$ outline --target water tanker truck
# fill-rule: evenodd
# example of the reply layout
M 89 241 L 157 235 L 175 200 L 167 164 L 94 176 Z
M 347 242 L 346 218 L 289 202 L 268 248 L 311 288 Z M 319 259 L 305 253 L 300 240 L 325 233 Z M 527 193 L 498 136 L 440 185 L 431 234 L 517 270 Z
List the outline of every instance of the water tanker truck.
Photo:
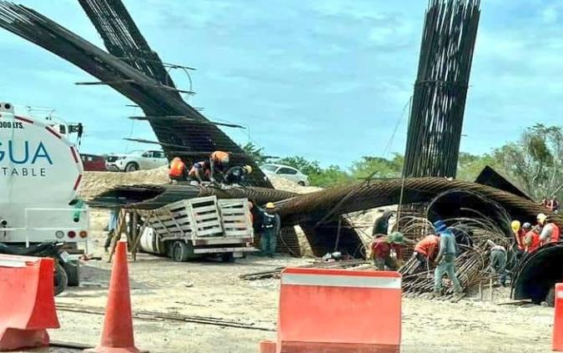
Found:
M 76 198 L 82 180 L 83 168 L 79 153 L 76 148 L 59 129 L 59 125 L 38 119 L 15 114 L 14 107 L 9 103 L 0 103 L 0 242 L 4 248 L 11 248 L 14 253 L 26 253 L 26 249 L 45 242 L 63 243 L 65 249 L 77 249 L 79 243 L 86 243 L 89 230 L 89 211 L 82 201 Z M 60 264 L 65 270 L 69 285 L 78 285 L 79 278 L 78 263 L 64 251 L 60 251 L 64 263 Z

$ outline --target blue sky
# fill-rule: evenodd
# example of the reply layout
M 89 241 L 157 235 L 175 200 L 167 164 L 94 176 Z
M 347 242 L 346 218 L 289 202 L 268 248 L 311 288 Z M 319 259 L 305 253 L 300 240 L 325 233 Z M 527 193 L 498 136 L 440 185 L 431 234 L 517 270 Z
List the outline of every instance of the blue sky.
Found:
M 124 0 L 126 6 L 152 47 L 164 61 L 198 68 L 192 75 L 196 95 L 187 100 L 193 106 L 205 108 L 203 112 L 209 119 L 240 124 L 249 127 L 246 131 L 224 128 L 225 132 L 239 143 L 253 142 L 275 156 L 301 155 L 328 165 L 346 166 L 363 155 L 390 156 L 391 152 L 404 153 L 407 119 L 404 108 L 413 92 L 426 0 L 188 0 Z M 555 125 L 562 123 L 563 71 L 563 2 L 552 0 L 484 0 L 468 96 L 461 150 L 480 154 L 516 138 L 524 128 L 538 122 Z M 155 139 L 146 122 L 132 122 L 125 117 L 141 114 L 138 109 L 125 106 L 131 103 L 111 88 L 75 86 L 74 82 L 95 80 L 86 73 L 48 52 L 4 30 L 0 30 L 1 61 L 0 100 L 10 101 L 19 106 L 48 107 L 67 120 L 84 122 L 87 131 L 81 151 L 93 153 L 121 152 L 149 147 L 122 141 L 123 137 Z M 19 2 L 44 14 L 102 48 L 101 39 L 75 0 L 23 0 Z M 180 72 L 173 74 L 178 87 L 188 88 L 188 78 Z

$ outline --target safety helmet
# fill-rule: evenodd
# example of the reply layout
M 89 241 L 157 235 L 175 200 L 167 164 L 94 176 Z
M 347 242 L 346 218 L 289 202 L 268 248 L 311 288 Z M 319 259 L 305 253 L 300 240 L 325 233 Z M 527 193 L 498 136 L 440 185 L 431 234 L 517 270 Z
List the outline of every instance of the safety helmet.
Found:
M 543 213 L 541 213 L 537 215 L 537 220 L 540 224 L 544 225 L 543 224 L 547 218 L 547 216 Z
M 512 220 L 511 227 L 514 232 L 519 232 L 517 231 L 521 228 L 521 224 L 520 221 L 516 220 L 514 220 L 513 222 Z
M 439 220 L 435 222 L 434 221 L 433 225 L 437 233 L 438 232 L 442 232 L 446 230 L 447 228 L 447 227 L 446 223 L 441 220 Z
M 399 244 L 403 244 L 404 240 L 404 237 L 402 233 L 398 232 L 394 232 L 389 235 L 388 235 L 386 239 L 388 243 Z
M 529 222 L 525 222 L 522 226 L 523 229 L 531 229 L 532 227 L 532 226 Z
M 228 164 L 230 162 L 230 158 L 228 154 L 224 156 L 221 159 L 221 163 L 224 164 Z
M 243 169 L 247 174 L 251 174 L 252 172 L 252 167 L 249 165 L 245 165 L 243 168 Z
M 269 202 L 266 205 L 266 209 L 274 209 L 276 208 L 274 204 L 275 203 Z

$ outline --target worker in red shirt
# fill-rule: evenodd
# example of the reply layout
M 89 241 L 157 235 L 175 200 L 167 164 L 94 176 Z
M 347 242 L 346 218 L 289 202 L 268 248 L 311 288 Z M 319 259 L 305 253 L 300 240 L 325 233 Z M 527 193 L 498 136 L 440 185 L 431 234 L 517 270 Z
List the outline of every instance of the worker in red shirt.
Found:
M 373 258 L 375 267 L 379 270 L 384 271 L 386 267 L 392 270 L 397 270 L 402 264 L 402 247 L 404 243 L 404 237 L 402 233 L 399 232 L 395 232 L 389 235 L 380 237 L 374 239 L 371 245 L 371 257 Z M 396 257 L 395 261 L 391 256 L 392 249 L 395 253 Z
M 524 239 L 526 234 L 526 232 L 522 229 L 520 221 L 516 220 L 512 221 L 511 226 L 516 242 L 519 251 L 524 251 L 525 247 L 524 243 Z
M 558 226 L 551 220 L 551 218 L 542 213 L 537 216 L 538 223 L 543 227 L 540 234 L 540 240 L 542 245 L 549 243 L 554 243 L 559 242 L 560 238 L 560 230 Z
M 439 236 L 435 235 L 428 235 L 417 243 L 414 250 L 414 254 L 419 262 L 418 264 L 428 268 L 430 263 L 434 260 L 437 254 L 437 250 L 439 249 L 440 240 Z
M 526 233 L 525 240 L 524 238 L 525 252 L 527 254 L 531 254 L 535 252 L 541 245 L 540 238 L 540 236 L 537 229 L 535 227 L 533 230 L 531 224 L 526 222 L 522 227 Z

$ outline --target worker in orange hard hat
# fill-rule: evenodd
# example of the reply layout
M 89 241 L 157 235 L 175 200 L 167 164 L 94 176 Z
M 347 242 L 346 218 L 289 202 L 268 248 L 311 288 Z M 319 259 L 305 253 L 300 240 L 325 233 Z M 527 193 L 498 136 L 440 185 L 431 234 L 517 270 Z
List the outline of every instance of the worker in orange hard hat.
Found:
M 169 178 L 174 181 L 182 181 L 186 180 L 187 172 L 185 163 L 178 157 L 176 157 L 171 161 L 169 171 Z
M 266 204 L 265 212 L 262 208 L 258 208 L 261 220 L 260 234 L 261 232 L 260 246 L 262 251 L 262 255 L 267 256 L 273 258 L 276 250 L 277 242 L 277 237 L 280 231 L 281 225 L 281 221 L 279 216 L 276 211 L 276 206 L 270 202 Z
M 223 174 L 226 170 L 230 161 L 230 154 L 226 152 L 220 151 L 216 151 L 211 154 L 209 159 L 210 171 L 210 180 L 215 183 L 216 179 L 216 172 L 218 172 L 222 177 L 220 181 L 223 179 Z

